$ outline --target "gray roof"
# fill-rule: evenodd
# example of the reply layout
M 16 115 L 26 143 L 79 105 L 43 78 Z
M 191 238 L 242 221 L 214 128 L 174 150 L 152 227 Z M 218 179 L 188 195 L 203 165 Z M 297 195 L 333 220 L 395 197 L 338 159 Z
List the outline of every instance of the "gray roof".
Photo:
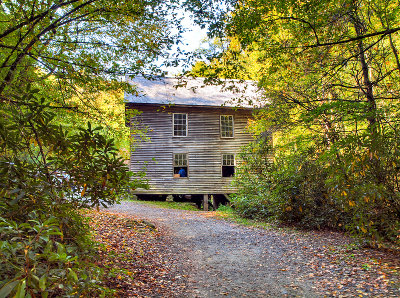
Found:
M 253 100 L 252 108 L 260 95 L 256 82 L 250 81 L 238 82 L 240 81 L 227 80 L 225 86 L 217 85 L 205 85 L 204 78 L 185 78 L 181 79 L 173 78 L 158 78 L 154 80 L 149 80 L 142 77 L 137 77 L 132 79 L 126 78 L 126 81 L 137 86 L 138 95 L 125 93 L 125 101 L 129 103 L 167 104 L 184 105 L 213 106 L 226 106 L 231 107 L 235 106 L 250 107 L 248 100 Z

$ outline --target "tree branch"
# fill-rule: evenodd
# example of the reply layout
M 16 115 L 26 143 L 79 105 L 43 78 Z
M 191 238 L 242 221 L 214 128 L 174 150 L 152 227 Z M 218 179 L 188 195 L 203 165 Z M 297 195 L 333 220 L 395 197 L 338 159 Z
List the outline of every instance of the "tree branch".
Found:
M 23 27 L 24 26 L 29 24 L 34 21 L 42 19 L 51 11 L 54 11 L 61 7 L 80 1 L 78 0 L 73 0 L 58 4 L 55 4 L 52 6 L 46 11 L 38 15 L 34 16 L 32 16 L 27 20 L 15 26 L 8 29 L 2 33 L 0 35 L 0 39 Z
M 25 47 L 21 53 L 17 56 L 3 80 L 2 84 L 0 86 L 0 95 L 4 90 L 5 86 L 12 80 L 13 74 L 17 66 L 20 62 L 27 54 L 31 47 L 46 33 L 60 26 L 60 24 L 66 24 L 61 22 L 61 21 L 75 12 L 97 0 L 90 0 L 86 2 L 79 5 L 70 11 L 66 13 L 44 29 L 34 37 L 32 39 Z
M 381 35 L 386 36 L 386 35 L 394 33 L 400 30 L 400 27 L 396 28 L 383 30 L 382 31 L 361 35 L 351 38 L 345 40 L 341 40 L 333 42 L 323 43 L 318 43 L 316 44 L 303 46 L 303 48 L 312 48 L 329 46 L 342 44 L 357 41 L 363 40 L 363 39 L 367 38 Z
M 294 20 L 307 24 L 313 31 L 314 35 L 316 39 L 317 45 L 320 45 L 319 39 L 316 31 L 314 26 L 309 22 L 305 20 L 298 18 L 291 16 L 293 17 L 282 17 L 279 19 L 288 20 Z

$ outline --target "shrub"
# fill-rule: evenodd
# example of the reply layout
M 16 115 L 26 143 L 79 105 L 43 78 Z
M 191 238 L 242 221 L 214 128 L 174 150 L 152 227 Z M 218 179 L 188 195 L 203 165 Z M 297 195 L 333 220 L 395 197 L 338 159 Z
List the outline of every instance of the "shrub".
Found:
M 33 90 L 29 90 L 17 100 L 27 103 L 21 106 L 12 104 L 2 106 L 0 121 L 0 246 L 0 298 L 11 294 L 17 297 L 54 296 L 97 296 L 106 291 L 101 285 L 101 272 L 99 268 L 90 263 L 90 253 L 94 247 L 89 238 L 89 232 L 78 210 L 87 207 L 107 206 L 117 201 L 119 193 L 130 187 L 136 187 L 136 181 L 129 181 L 130 174 L 118 155 L 113 140 L 108 140 L 100 133 L 101 129 L 90 124 L 75 131 L 68 131 L 57 124 L 56 115 L 49 104 Z
M 251 155 L 246 151 L 241 156 L 244 160 L 242 167 L 238 171 L 236 182 L 240 188 L 239 195 L 233 201 L 236 210 L 245 217 L 258 218 L 273 217 L 284 222 L 295 223 L 303 227 L 311 228 L 338 227 L 337 218 L 333 215 L 338 213 L 337 206 L 327 198 L 327 189 L 325 185 L 325 180 L 327 176 L 326 170 L 315 160 L 308 158 L 307 152 L 298 152 L 272 159 L 270 155 L 271 151 L 270 145 L 259 143 L 251 145 Z
M 47 219 L 43 219 L 35 212 L 30 213 L 26 222 L 18 223 L 14 221 L 0 218 L 1 251 L 0 260 L 0 274 L 2 278 L 0 284 L 0 296 L 5 297 L 10 294 L 20 297 L 25 297 L 25 293 L 33 297 L 40 295 L 42 297 L 92 295 L 96 293 L 100 294 L 99 290 L 104 290 L 99 282 L 101 271 L 98 267 L 88 264 L 89 258 L 84 256 L 89 252 L 73 242 L 64 240 L 64 236 L 60 229 L 60 221 L 52 216 Z
M 365 239 L 374 245 L 385 240 L 400 242 L 400 198 L 399 173 L 400 156 L 399 152 L 400 140 L 395 136 L 378 136 L 373 140 L 366 134 L 358 136 L 357 142 L 350 136 L 337 144 L 342 149 L 333 148 L 322 157 L 323 161 L 330 164 L 328 178 L 325 185 L 329 190 L 329 196 L 339 204 L 342 211 L 351 219 L 345 224 L 348 231 Z M 334 159 L 330 158 L 334 149 L 338 157 Z
M 263 196 L 257 195 L 253 195 L 239 195 L 231 197 L 231 201 L 234 207 L 235 212 L 236 212 L 241 216 L 245 218 L 254 219 L 259 219 L 264 220 L 271 216 L 272 214 L 268 207 L 268 202 L 266 202 Z
M 238 194 L 232 201 L 236 211 L 244 217 L 263 219 L 271 217 L 287 223 L 295 224 L 300 227 L 311 228 L 329 228 L 345 230 L 368 241 L 374 245 L 385 240 L 399 243 L 400 219 L 400 203 L 398 184 L 397 164 L 400 164 L 399 155 L 392 154 L 393 147 L 387 147 L 383 141 L 379 143 L 379 148 L 375 147 L 375 154 L 379 154 L 379 158 L 373 157 L 371 150 L 371 144 L 364 143 L 359 140 L 357 144 L 348 140 L 344 140 L 336 146 L 332 146 L 324 151 L 317 151 L 316 146 L 310 145 L 302 149 L 282 150 L 275 157 L 271 158 L 272 148 L 267 143 L 257 142 L 249 145 L 240 156 L 242 161 L 236 177 L 236 184 L 239 188 Z

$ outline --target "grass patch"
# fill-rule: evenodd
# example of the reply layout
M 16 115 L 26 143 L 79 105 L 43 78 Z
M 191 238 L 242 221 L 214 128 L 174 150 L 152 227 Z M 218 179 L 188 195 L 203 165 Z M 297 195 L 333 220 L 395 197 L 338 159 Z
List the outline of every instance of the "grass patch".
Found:
M 309 233 L 311 230 L 299 229 L 293 225 L 282 225 L 279 221 L 271 219 L 262 220 L 245 218 L 236 213 L 234 209 L 229 206 L 225 206 L 221 205 L 216 211 L 216 218 L 229 220 L 238 224 L 245 226 L 253 227 L 272 230 L 279 231 L 292 234 L 294 233 L 299 234 Z
M 196 206 L 194 203 L 186 202 L 178 202 L 158 201 L 146 201 L 134 200 L 130 200 L 138 203 L 143 204 L 154 206 L 162 208 L 171 209 L 185 210 L 192 211 L 200 211 Z
M 230 206 L 221 205 L 215 212 L 215 218 L 230 220 L 236 223 L 241 225 L 255 227 L 260 228 L 269 229 L 273 227 L 277 228 L 273 223 L 240 217 Z M 134 199 L 132 200 L 127 200 L 143 204 L 169 209 L 173 209 L 193 211 L 202 211 L 197 208 L 195 203 L 187 202 L 180 202 L 158 201 L 144 201 Z
M 227 206 L 221 205 L 216 211 L 216 216 L 217 218 L 226 219 L 230 220 L 241 225 L 254 227 L 268 229 L 274 226 L 272 224 L 264 221 L 260 221 L 252 219 L 244 218 L 240 216 L 229 206 Z

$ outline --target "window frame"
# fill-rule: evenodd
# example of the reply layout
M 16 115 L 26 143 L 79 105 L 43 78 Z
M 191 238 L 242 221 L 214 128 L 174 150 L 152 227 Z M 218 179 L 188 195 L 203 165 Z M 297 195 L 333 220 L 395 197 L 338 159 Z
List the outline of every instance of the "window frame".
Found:
M 221 177 L 224 178 L 230 178 L 234 177 L 234 175 L 236 171 L 236 155 L 233 153 L 222 153 L 221 158 Z M 223 167 L 225 166 L 229 166 L 233 167 L 234 171 L 233 176 L 223 176 Z M 229 155 L 233 156 L 233 165 L 224 165 L 224 156 L 226 156 Z
M 173 137 L 187 137 L 188 135 L 188 113 L 173 113 L 172 116 L 172 132 Z M 185 135 L 175 135 L 175 115 L 185 115 L 186 120 L 185 127 Z
M 235 137 L 234 120 L 234 115 L 229 115 L 223 114 L 225 115 L 220 115 L 220 138 L 227 139 L 231 139 Z M 222 126 L 222 118 L 225 117 L 231 117 L 232 119 L 232 136 L 224 136 L 222 135 L 223 131 Z
M 172 166 L 172 170 L 173 178 L 175 179 L 180 178 L 185 179 L 189 178 L 189 156 L 188 152 L 180 152 L 178 153 L 173 153 L 172 155 L 173 161 Z M 176 165 L 175 162 L 175 155 L 179 155 L 178 154 L 182 155 L 186 155 L 186 165 Z M 175 173 L 175 169 L 176 167 L 179 168 L 179 167 L 184 168 L 186 168 L 186 172 L 187 176 L 185 177 L 174 177 Z

